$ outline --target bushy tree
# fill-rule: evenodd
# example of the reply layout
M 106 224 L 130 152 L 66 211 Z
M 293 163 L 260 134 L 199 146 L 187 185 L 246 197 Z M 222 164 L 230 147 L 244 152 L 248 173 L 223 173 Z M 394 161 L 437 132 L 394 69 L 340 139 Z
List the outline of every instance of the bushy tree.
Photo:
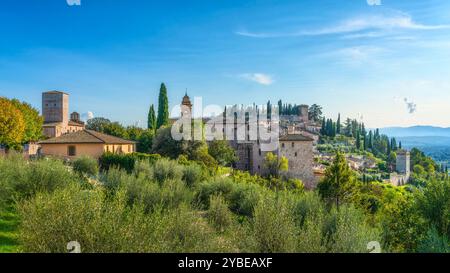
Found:
M 318 184 L 318 190 L 322 197 L 335 203 L 337 207 L 343 202 L 350 200 L 352 194 L 355 189 L 356 185 L 355 176 L 352 170 L 351 170 L 343 153 L 337 152 L 333 161 L 332 165 L 327 168 L 325 172 L 325 176 L 323 180 Z
M 220 165 L 225 166 L 231 166 L 237 159 L 234 149 L 229 145 L 228 141 L 224 140 L 213 140 L 209 145 L 209 153 Z
M 91 130 L 93 130 L 99 132 L 105 132 L 105 127 L 107 127 L 111 122 L 110 120 L 102 117 L 95 117 L 93 118 L 88 120 L 86 124 L 86 129 Z
M 3 97 L 0 97 L 0 144 L 5 146 L 8 148 L 18 147 L 23 142 L 25 134 L 26 127 L 23 115 L 21 111 L 9 100 Z
M 322 107 L 316 104 L 314 104 L 310 106 L 309 111 L 309 119 L 314 121 L 317 122 L 321 120 L 322 114 Z
M 25 102 L 21 102 L 16 99 L 10 100 L 17 109 L 21 111 L 23 117 L 25 128 L 24 136 L 22 142 L 27 143 L 31 141 L 37 141 L 41 139 L 43 135 L 42 133 L 43 117 L 40 115 L 38 110 L 34 108 L 29 104 Z
M 279 158 L 278 156 L 270 152 L 268 153 L 267 153 L 264 160 L 264 164 L 268 172 L 268 176 L 270 177 L 274 177 L 278 178 L 282 172 L 284 172 L 288 171 L 289 166 L 287 158 L 283 156 Z

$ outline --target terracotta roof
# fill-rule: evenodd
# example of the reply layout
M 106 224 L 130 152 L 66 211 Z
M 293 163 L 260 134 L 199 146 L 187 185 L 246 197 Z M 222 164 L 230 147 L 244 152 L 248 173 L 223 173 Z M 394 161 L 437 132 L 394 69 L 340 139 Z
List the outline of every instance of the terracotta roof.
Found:
M 280 136 L 279 141 L 315 141 L 311 138 L 300 134 L 287 134 L 289 135 Z
M 41 144 L 56 144 L 77 143 L 97 143 L 102 144 L 100 143 L 107 144 L 134 144 L 134 141 L 127 140 L 90 130 L 83 130 L 68 134 L 53 138 L 39 142 Z
M 70 120 L 68 123 L 69 126 L 77 126 L 84 127 L 84 122 L 80 121 L 81 122 L 75 122 L 77 121 Z

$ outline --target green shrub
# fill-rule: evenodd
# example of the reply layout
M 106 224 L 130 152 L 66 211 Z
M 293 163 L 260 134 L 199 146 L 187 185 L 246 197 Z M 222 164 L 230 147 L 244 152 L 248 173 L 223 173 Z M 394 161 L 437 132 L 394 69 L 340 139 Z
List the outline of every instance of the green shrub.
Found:
M 326 253 L 327 251 L 326 241 L 324 240 L 323 233 L 323 215 L 319 215 L 315 217 L 310 217 L 306 218 L 299 232 L 297 241 L 296 252 L 301 253 Z
M 380 233 L 377 229 L 370 227 L 366 222 L 366 217 L 362 211 L 350 206 L 345 205 L 340 207 L 339 210 L 333 209 L 330 214 L 331 220 L 328 227 L 328 248 L 331 253 L 366 253 L 369 251 L 367 248 L 369 242 L 376 241 L 382 244 Z
M 102 173 L 100 180 L 109 193 L 114 193 L 122 186 L 127 185 L 131 183 L 136 179 L 135 176 L 130 175 L 124 170 L 117 167 L 112 167 L 107 171 Z
M 209 204 L 210 196 L 215 195 L 221 195 L 228 199 L 229 195 L 233 190 L 236 184 L 232 180 L 228 178 L 214 178 L 210 181 L 206 181 L 201 183 L 197 192 L 197 198 L 200 203 L 204 208 L 208 208 Z
M 197 199 L 204 208 L 209 208 L 209 200 L 212 195 L 222 195 L 229 204 L 230 209 L 235 213 L 246 216 L 252 216 L 254 208 L 259 201 L 262 195 L 267 192 L 264 188 L 255 184 L 237 183 L 233 182 L 233 180 L 229 178 L 213 178 L 212 180 L 201 183 L 197 192 Z
M 210 204 L 208 212 L 208 217 L 209 221 L 219 232 L 223 232 L 232 224 L 233 218 L 232 214 L 229 209 L 228 205 L 222 196 L 217 195 L 215 196 L 211 196 L 209 202 Z
M 253 233 L 256 243 L 256 251 L 263 253 L 275 253 L 294 252 L 296 247 L 296 230 L 294 221 L 294 217 L 292 213 L 292 208 L 281 199 L 269 197 L 261 200 L 255 208 L 253 222 Z
M 24 202 L 19 207 L 19 211 L 22 221 L 20 228 L 19 237 L 24 252 L 67 252 L 67 242 L 76 241 L 80 243 L 82 252 L 88 253 L 93 252 L 107 253 L 126 252 L 212 252 L 229 251 L 228 246 L 223 244 L 215 234 L 212 228 L 193 211 L 184 206 L 171 210 L 156 210 L 151 214 L 145 213 L 143 206 L 136 205 L 131 207 L 127 205 L 125 192 L 120 189 L 113 198 L 105 198 L 103 191 L 99 190 L 84 191 L 77 185 L 58 190 L 52 194 L 44 193 L 38 193 L 35 198 Z
M 450 242 L 445 236 L 441 236 L 437 230 L 437 229 L 433 227 L 433 228 L 429 230 L 425 238 L 419 243 L 418 250 L 419 253 L 450 253 Z
M 186 165 L 184 166 L 183 171 L 183 176 L 182 178 L 186 185 L 190 187 L 194 187 L 194 186 L 202 181 L 204 176 L 202 167 L 195 163 L 191 163 L 193 164 Z
M 60 161 L 46 158 L 41 160 L 31 161 L 24 160 L 20 154 L 11 154 L 4 157 L 0 157 L 0 185 L 2 186 L 0 196 L 0 203 L 7 203 L 24 198 L 28 198 L 32 196 L 37 192 L 42 191 L 51 192 L 56 189 L 64 187 L 71 183 L 79 182 L 79 177 Z
M 299 227 L 303 227 L 307 218 L 315 219 L 320 217 L 323 213 L 325 209 L 324 205 L 319 195 L 315 192 L 306 192 L 298 197 L 294 206 L 294 210 L 293 212 L 295 216 L 296 222 Z
M 107 170 L 112 167 L 117 167 L 125 170 L 130 173 L 134 170 L 135 164 L 138 161 L 146 161 L 153 164 L 162 157 L 158 154 L 149 154 L 141 153 L 121 154 L 109 153 L 105 153 L 100 157 L 99 162 L 101 170 Z
M 228 196 L 228 198 L 230 205 L 230 209 L 234 212 L 240 215 L 248 216 L 252 216 L 254 210 L 256 206 L 260 200 L 264 195 L 268 194 L 268 191 L 261 187 L 255 184 L 236 184 L 233 189 Z
M 98 173 L 98 164 L 96 160 L 90 157 L 84 156 L 79 158 L 78 158 L 73 161 L 72 165 L 75 172 L 81 175 L 92 176 L 96 176 Z
M 183 175 L 183 167 L 176 162 L 176 161 L 166 159 L 163 159 L 156 161 L 153 168 L 154 178 L 157 181 L 162 184 L 165 180 L 171 180 L 169 179 L 177 180 L 181 180 Z
M 141 160 L 140 160 L 136 162 L 135 165 L 133 172 L 136 177 L 143 177 L 148 180 L 152 180 L 154 179 L 154 175 L 153 168 L 149 162 Z

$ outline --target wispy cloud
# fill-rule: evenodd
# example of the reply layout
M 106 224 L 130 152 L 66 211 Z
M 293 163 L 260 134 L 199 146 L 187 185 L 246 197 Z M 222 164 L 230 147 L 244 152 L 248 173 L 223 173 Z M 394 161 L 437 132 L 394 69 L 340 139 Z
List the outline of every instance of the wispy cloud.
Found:
M 374 31 L 402 29 L 411 30 L 429 30 L 450 29 L 450 25 L 427 25 L 418 23 L 413 20 L 411 16 L 402 13 L 392 16 L 367 16 L 354 18 L 337 23 L 336 25 L 318 29 L 308 30 L 301 30 L 293 32 L 252 32 L 245 30 L 235 32 L 235 34 L 242 36 L 256 38 L 272 38 L 285 37 L 308 36 L 330 35 L 337 34 L 347 34 L 368 31 L 373 31 L 371 32 L 360 35 L 372 36 L 381 34 Z
M 417 109 L 417 105 L 414 102 L 410 101 L 406 98 L 404 98 L 404 101 L 406 105 L 407 109 L 410 114 L 414 114 L 415 113 Z
M 339 62 L 351 65 L 359 65 L 367 63 L 372 62 L 380 57 L 380 55 L 389 52 L 385 49 L 380 47 L 370 46 L 357 46 L 353 47 L 342 48 L 337 50 L 324 53 L 320 54 L 319 56 L 328 58 L 332 58 L 338 60 Z
M 262 85 L 270 85 L 275 82 L 274 81 L 273 77 L 270 75 L 265 74 L 261 73 L 245 73 L 239 75 L 240 78 L 252 81 Z

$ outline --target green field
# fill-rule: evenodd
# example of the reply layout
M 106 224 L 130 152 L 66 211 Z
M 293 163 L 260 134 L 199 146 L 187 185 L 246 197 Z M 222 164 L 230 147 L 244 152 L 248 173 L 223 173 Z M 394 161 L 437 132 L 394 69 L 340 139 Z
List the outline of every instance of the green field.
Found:
M 19 224 L 18 216 L 10 209 L 0 209 L 0 253 L 6 253 L 17 252 L 19 247 L 17 238 L 18 238 L 17 232 L 18 228 L 18 222 Z

